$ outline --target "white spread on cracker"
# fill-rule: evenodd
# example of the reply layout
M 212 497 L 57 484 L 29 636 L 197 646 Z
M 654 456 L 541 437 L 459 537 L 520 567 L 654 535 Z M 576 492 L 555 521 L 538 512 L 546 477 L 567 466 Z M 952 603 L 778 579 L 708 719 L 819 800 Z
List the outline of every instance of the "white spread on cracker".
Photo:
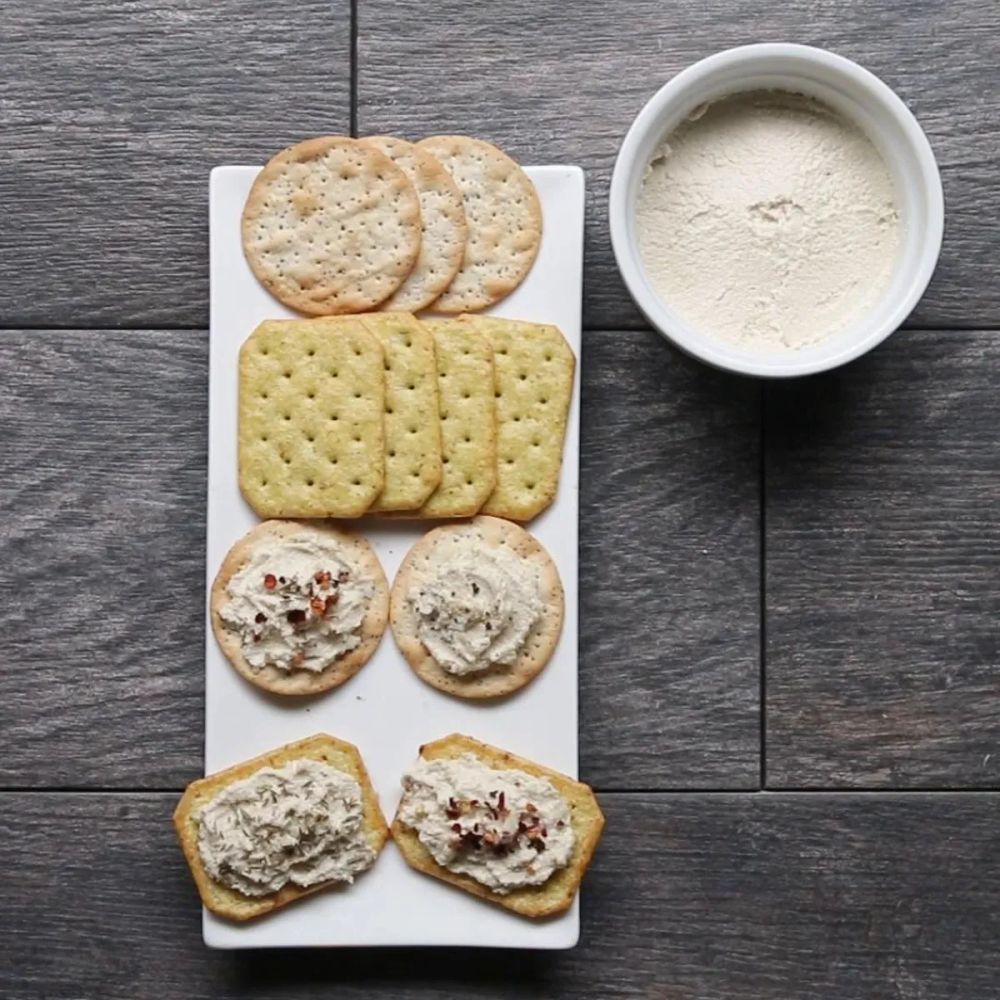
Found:
M 468 875 L 497 894 L 504 895 L 517 888 L 543 884 L 558 870 L 568 866 L 575 844 L 569 805 L 551 782 L 516 769 L 492 769 L 470 752 L 456 759 L 421 760 L 404 775 L 399 820 L 416 832 L 419 839 L 437 863 L 451 871 Z
M 361 643 L 363 622 L 375 590 L 373 581 L 360 574 L 336 541 L 311 532 L 302 532 L 288 538 L 263 540 L 255 546 L 251 560 L 231 578 L 226 588 L 228 600 L 219 611 L 223 624 L 240 635 L 244 657 L 254 670 L 270 665 L 287 672 L 296 669 L 319 672 Z
M 431 569 L 409 597 L 419 621 L 419 639 L 437 663 L 450 674 L 462 676 L 514 662 L 524 648 L 530 633 L 542 616 L 543 606 L 540 595 L 538 573 L 534 565 L 504 548 L 485 548 L 466 538 L 457 538 L 437 546 L 431 557 Z
M 362 788 L 353 777 L 325 763 L 310 759 L 297 759 L 278 769 L 267 767 L 227 786 L 193 816 L 198 824 L 198 850 L 205 869 L 211 878 L 251 898 L 275 893 L 289 883 L 303 888 L 325 882 L 353 882 L 353 877 L 371 866 L 377 856 L 364 835 Z
M 899 246 L 899 215 L 892 178 L 881 154 L 861 130 L 831 108 L 811 98 L 782 92 L 758 91 L 733 96 L 701 107 L 664 139 L 647 168 L 635 209 L 638 241 L 646 273 L 657 294 L 696 330 L 750 350 L 792 350 L 809 346 L 848 327 L 875 303 L 890 280 Z

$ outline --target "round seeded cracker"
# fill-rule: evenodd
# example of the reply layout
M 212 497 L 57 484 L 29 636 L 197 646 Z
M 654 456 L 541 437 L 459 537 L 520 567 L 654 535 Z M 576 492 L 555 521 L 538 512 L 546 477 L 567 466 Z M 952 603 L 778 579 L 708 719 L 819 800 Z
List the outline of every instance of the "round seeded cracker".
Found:
M 385 630 L 388 616 L 388 585 L 379 560 L 365 538 L 320 522 L 303 523 L 294 521 L 271 520 L 260 523 L 232 546 L 219 569 L 211 589 L 210 604 L 212 629 L 221 649 L 238 673 L 255 685 L 273 693 L 288 695 L 313 695 L 339 686 L 355 675 L 374 654 Z M 288 539 L 299 533 L 319 534 L 336 543 L 342 551 L 345 561 L 373 581 L 375 591 L 361 627 L 361 643 L 319 672 L 299 668 L 287 671 L 271 665 L 256 669 L 244 658 L 240 636 L 225 626 L 220 613 L 228 598 L 227 588 L 230 581 L 252 558 L 256 546 L 271 541 Z
M 480 310 L 500 301 L 520 284 L 531 269 L 541 243 L 542 221 L 541 206 L 533 183 L 516 162 L 490 143 L 464 136 L 445 135 L 427 138 L 416 145 L 437 158 L 451 174 L 463 196 L 468 235 L 462 266 L 450 285 L 431 306 L 440 313 L 457 313 Z
M 448 287 L 462 264 L 467 236 L 467 228 L 462 196 L 450 174 L 438 160 L 426 150 L 412 143 L 395 137 L 377 136 L 360 140 L 362 144 L 374 147 L 389 157 L 408 177 L 419 197 L 422 228 L 422 243 L 416 263 L 405 281 L 380 308 L 384 310 L 419 311 L 428 307 Z
M 467 522 L 441 526 L 427 533 L 412 547 L 401 564 L 393 583 L 390 607 L 390 621 L 395 641 L 409 664 L 422 680 L 444 692 L 469 699 L 484 699 L 508 695 L 524 686 L 540 673 L 552 656 L 562 630 L 564 614 L 564 593 L 556 566 L 546 550 L 535 538 L 517 524 L 496 517 L 479 516 Z M 538 574 L 542 615 L 529 634 L 524 648 L 513 663 L 496 665 L 464 676 L 450 673 L 436 662 L 419 638 L 419 619 L 408 597 L 426 580 L 435 576 L 435 559 L 439 544 L 452 544 L 457 540 L 466 543 L 472 552 L 504 547 L 515 555 L 533 564 Z
M 348 137 L 331 136 L 307 140 L 277 153 L 259 173 L 247 198 L 242 217 L 242 238 L 245 257 L 260 282 L 285 305 L 312 315 L 351 313 L 372 309 L 396 291 L 413 268 L 421 245 L 421 225 L 418 195 L 402 170 L 379 150 Z

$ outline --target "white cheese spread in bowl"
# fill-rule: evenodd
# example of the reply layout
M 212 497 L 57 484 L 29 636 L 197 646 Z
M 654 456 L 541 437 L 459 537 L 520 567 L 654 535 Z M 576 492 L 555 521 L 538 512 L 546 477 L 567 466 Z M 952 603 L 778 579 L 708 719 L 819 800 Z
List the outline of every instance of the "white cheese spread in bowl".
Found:
M 891 280 L 899 245 L 899 215 L 892 178 L 881 154 L 862 131 L 833 109 L 814 99 L 782 91 L 756 91 L 727 97 L 695 110 L 659 144 L 643 178 L 636 205 L 636 225 L 642 262 L 656 293 L 696 330 L 752 352 L 802 349 L 846 328 L 873 307 Z
M 890 335 L 905 319 L 926 289 L 940 254 L 944 217 L 943 192 L 933 152 L 916 119 L 898 96 L 872 73 L 834 53 L 802 45 L 760 43 L 717 53 L 680 72 L 649 100 L 627 132 L 614 167 L 609 200 L 609 221 L 615 258 L 630 293 L 653 327 L 682 350 L 714 366 L 742 374 L 770 377 L 800 376 L 831 369 L 862 355 Z

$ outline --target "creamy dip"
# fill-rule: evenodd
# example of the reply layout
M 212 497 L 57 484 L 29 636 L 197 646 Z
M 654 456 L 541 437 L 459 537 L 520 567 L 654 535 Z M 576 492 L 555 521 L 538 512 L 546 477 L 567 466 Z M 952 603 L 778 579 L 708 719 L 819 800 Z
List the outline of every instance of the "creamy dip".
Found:
M 543 608 L 539 590 L 539 575 L 534 565 L 505 549 L 468 548 L 443 543 L 433 553 L 430 571 L 409 598 L 419 621 L 418 637 L 436 662 L 445 670 L 454 675 L 466 675 L 487 669 L 495 665 L 513 663 L 524 648 L 531 632 L 542 616 Z
M 254 670 L 270 665 L 286 672 L 295 669 L 319 672 L 361 643 L 362 625 L 375 590 L 373 581 L 360 574 L 349 562 L 341 546 L 335 540 L 310 532 L 259 543 L 248 564 L 231 578 L 226 588 L 228 600 L 219 611 L 224 626 L 239 635 L 244 657 Z
M 297 759 L 279 769 L 264 768 L 247 778 L 228 785 L 196 814 L 199 853 L 209 877 L 249 897 L 273 894 L 289 883 L 305 888 L 323 882 L 353 882 L 353 877 L 371 866 L 377 856 L 364 835 L 362 789 L 354 778 L 318 760 Z
M 400 804 L 399 819 L 413 830 L 437 863 L 453 872 L 467 874 L 497 894 L 506 894 L 517 888 L 542 884 L 569 863 L 575 844 L 569 805 L 550 781 L 517 770 L 491 769 L 470 752 L 457 759 L 420 760 L 403 778 L 404 794 Z
M 645 271 L 656 293 L 695 330 L 749 350 L 793 350 L 812 344 L 849 327 L 875 303 L 891 279 L 900 240 L 900 222 L 893 182 L 883 157 L 861 130 L 827 105 L 803 96 L 774 91 L 757 91 L 730 97 L 700 108 L 664 139 L 647 168 L 636 205 L 637 237 Z

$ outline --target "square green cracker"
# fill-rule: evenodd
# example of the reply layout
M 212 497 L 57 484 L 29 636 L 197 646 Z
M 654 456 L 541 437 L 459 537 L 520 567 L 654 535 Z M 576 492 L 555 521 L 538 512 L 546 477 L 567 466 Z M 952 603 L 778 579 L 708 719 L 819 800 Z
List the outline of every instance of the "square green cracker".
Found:
M 318 319 L 263 321 L 242 345 L 239 362 L 239 481 L 243 496 L 260 517 L 301 518 L 323 517 L 350 518 L 362 515 L 383 488 L 383 424 L 384 397 L 383 352 L 378 340 L 355 320 Z
M 371 506 L 371 512 L 407 511 L 419 508 L 438 487 L 442 474 L 442 460 L 434 338 L 411 314 L 403 312 L 386 312 L 358 317 L 369 333 L 378 339 L 384 351 L 384 378 L 385 478 L 382 490 Z
M 429 518 L 465 517 L 476 514 L 493 491 L 496 481 L 496 419 L 493 348 L 489 340 L 462 320 L 423 320 L 423 324 L 434 336 L 437 362 L 443 465 L 441 484 L 418 512 L 419 516 Z
M 476 316 L 463 316 L 462 321 L 489 338 L 493 344 L 496 385 L 497 428 L 497 479 L 494 491 L 483 506 L 481 513 L 521 521 L 528 521 L 552 503 L 558 488 L 567 418 L 572 393 L 576 358 L 560 330 L 555 326 Z

